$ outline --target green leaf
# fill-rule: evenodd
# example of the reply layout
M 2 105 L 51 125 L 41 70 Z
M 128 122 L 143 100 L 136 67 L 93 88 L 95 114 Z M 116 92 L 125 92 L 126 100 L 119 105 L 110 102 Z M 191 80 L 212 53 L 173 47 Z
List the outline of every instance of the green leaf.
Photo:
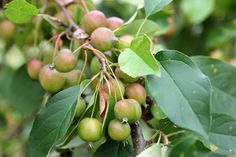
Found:
M 138 37 L 137 38 L 133 40 L 131 44 L 131 48 L 125 50 L 119 55 L 118 62 L 120 66 L 121 70 L 128 74 L 130 76 L 135 78 L 136 77 L 153 74 L 154 75 L 160 75 L 160 72 L 158 64 L 154 57 L 151 53 L 151 44 L 150 40 L 146 35 Z
M 24 23 L 28 22 L 32 20 L 32 17 L 37 15 L 39 11 L 34 5 L 32 5 L 26 1 L 24 0 L 15 0 L 5 5 L 6 11 L 5 9 L 5 14 L 9 20 L 10 20 L 16 23 Z
M 33 128 L 32 128 L 29 140 L 27 153 L 27 157 L 45 157 L 53 150 L 55 145 L 59 143 L 60 141 L 65 135 L 73 119 L 77 100 L 80 90 L 79 86 L 75 86 L 60 92 L 50 99 L 48 103 L 47 102 L 47 107 L 42 110 L 37 116 L 34 122 Z
M 143 24 L 141 31 L 140 30 L 140 34 L 146 34 L 150 36 L 155 35 L 156 32 L 160 31 L 160 26 L 156 23 L 150 20 L 146 20 L 145 22 L 144 21 L 144 19 L 138 19 L 140 20 L 135 20 L 129 23 L 122 26 L 115 31 L 115 35 L 119 36 L 127 34 L 133 35 L 137 35 L 136 34 L 138 31 L 140 27 Z M 144 22 L 144 23 L 144 24 L 142 23 Z
M 132 150 L 130 145 L 128 144 L 124 145 L 122 142 L 118 142 L 111 140 L 109 140 L 99 148 L 98 149 L 94 155 L 93 157 L 102 157 L 106 156 L 111 157 L 128 157 L 132 156 Z
M 177 51 L 169 50 L 165 50 L 157 53 L 156 58 L 160 62 L 161 66 L 161 77 L 157 77 L 153 75 L 148 77 L 147 82 L 147 88 L 151 96 L 153 96 L 157 104 L 159 104 L 162 110 L 172 122 L 181 127 L 194 131 L 202 136 L 207 139 L 210 126 L 210 95 L 211 85 L 209 79 L 204 75 L 201 72 L 190 59 L 190 58 L 183 54 Z
M 39 108 L 41 103 L 42 103 L 44 92 L 44 90 L 43 90 L 38 82 L 31 79 L 28 74 L 25 66 L 23 66 L 17 70 L 13 75 L 8 92 L 9 92 L 8 97 L 8 98 L 15 110 L 25 115 L 29 115 L 33 113 L 32 112 Z
M 147 16 L 153 15 L 154 14 L 160 11 L 161 10 L 170 3 L 173 1 L 171 0 L 145 0 L 144 3 L 145 13 L 146 11 Z
M 184 14 L 191 23 L 196 24 L 200 23 L 204 20 L 210 15 L 214 8 L 215 0 L 182 0 L 180 4 L 180 6 Z
M 212 123 L 209 134 L 210 138 L 210 142 L 211 142 L 218 147 L 217 151 L 221 153 L 233 153 L 236 149 L 236 113 L 236 85 L 235 87 L 236 81 L 236 68 L 222 61 L 214 59 L 207 57 L 192 57 L 192 60 L 197 64 L 204 74 L 209 77 L 213 86 L 211 101 L 211 109 Z
M 136 157 L 160 157 L 161 155 L 161 145 L 158 143 L 155 144 L 150 147 L 146 149 L 141 153 Z
M 172 148 L 169 154 L 169 157 L 225 157 L 225 155 L 222 155 L 216 154 L 212 152 L 203 145 L 194 135 L 188 134 L 186 135 L 188 136 L 175 140 L 177 141 L 172 141 Z

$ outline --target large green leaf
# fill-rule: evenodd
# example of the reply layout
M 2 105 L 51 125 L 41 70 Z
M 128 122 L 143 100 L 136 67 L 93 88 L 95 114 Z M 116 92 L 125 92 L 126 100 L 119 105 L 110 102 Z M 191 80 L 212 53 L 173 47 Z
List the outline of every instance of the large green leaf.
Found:
M 30 157 L 46 157 L 54 147 L 65 135 L 68 129 L 71 124 L 74 114 L 76 108 L 76 104 L 78 96 L 80 90 L 79 86 L 75 86 L 65 90 L 57 94 L 53 97 L 51 98 L 47 104 L 47 107 L 42 110 L 37 116 L 34 122 L 34 123 L 30 136 L 28 145 L 27 156 Z
M 169 157 L 227 157 L 224 155 L 216 154 L 208 149 L 197 139 L 196 139 L 194 135 L 193 135 L 190 134 L 185 137 L 180 138 L 182 139 L 177 139 L 176 141 L 172 141 L 172 147 L 170 150 Z
M 24 0 L 13 0 L 13 1 L 5 5 L 6 11 L 5 9 L 5 14 L 9 20 L 10 20 L 16 23 L 25 23 L 30 21 L 31 19 L 32 21 L 32 17 L 37 15 L 39 11 L 34 5 L 32 5 L 26 1 Z
M 42 103 L 44 91 L 38 82 L 31 79 L 28 74 L 25 66 L 22 66 L 21 68 L 16 71 L 13 75 L 8 91 L 8 98 L 11 103 L 16 110 L 25 115 L 29 115 L 32 114 L 33 111 L 40 107 L 41 102 Z
M 130 76 L 135 78 L 135 77 L 147 75 L 151 74 L 156 75 L 160 75 L 160 73 L 158 63 L 155 59 L 153 55 L 151 53 L 151 44 L 150 40 L 147 36 L 143 35 L 145 36 L 140 36 L 133 40 L 131 44 L 131 48 L 129 48 L 125 50 L 119 55 L 118 62 L 120 66 L 121 70 L 128 74 Z
M 184 14 L 191 23 L 196 24 L 201 22 L 207 18 L 211 13 L 213 11 L 214 7 L 215 0 L 182 0 L 180 5 L 182 10 Z
M 213 86 L 211 101 L 211 107 L 212 123 L 209 135 L 210 136 L 210 140 L 213 144 L 217 146 L 220 152 L 226 153 L 230 153 L 236 151 L 236 92 L 236 68 L 222 61 L 221 61 L 207 57 L 192 57 L 193 61 L 197 64 L 204 74 L 209 77 Z
M 121 142 L 117 142 L 113 140 L 109 140 L 99 148 L 94 155 L 94 157 L 105 157 L 103 156 L 112 157 L 128 157 L 132 156 L 132 150 L 130 145 L 128 144 L 125 145 Z
M 161 10 L 170 3 L 173 1 L 171 0 L 145 0 L 144 3 L 144 5 L 147 16 L 153 15 L 154 14 Z
M 179 126 L 193 131 L 208 139 L 208 132 L 210 128 L 210 95 L 211 85 L 209 79 L 203 74 L 201 72 L 190 59 L 190 58 L 183 54 L 177 51 L 165 50 L 157 53 L 156 58 L 161 64 L 161 77 L 153 76 L 148 76 L 147 83 L 147 88 L 151 96 L 153 96 L 155 101 L 159 104 L 164 113 L 166 114 L 169 119 Z
M 136 34 L 138 31 L 141 25 L 143 25 L 141 29 L 139 34 L 145 34 L 150 35 L 150 36 L 155 34 L 156 32 L 160 31 L 161 28 L 160 27 L 158 24 L 150 20 L 143 21 L 145 20 L 143 19 L 137 19 L 139 20 L 135 20 L 129 23 L 122 26 L 118 29 L 115 32 L 116 35 L 119 36 L 127 34 L 133 35 L 137 35 Z

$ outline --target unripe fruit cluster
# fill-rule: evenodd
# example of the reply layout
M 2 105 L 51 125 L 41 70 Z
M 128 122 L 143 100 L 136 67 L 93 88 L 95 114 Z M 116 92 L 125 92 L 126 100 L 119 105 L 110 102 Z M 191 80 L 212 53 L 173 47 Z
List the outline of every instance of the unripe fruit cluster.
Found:
M 146 93 L 145 89 L 141 84 L 137 83 L 130 83 L 125 89 L 125 85 L 119 80 L 112 79 L 106 84 L 102 87 L 105 92 L 109 93 L 110 96 L 114 97 L 117 101 L 114 107 L 114 113 L 115 119 L 111 120 L 108 125 L 108 134 L 111 139 L 118 141 L 124 141 L 130 136 L 131 130 L 130 124 L 134 124 L 136 122 L 141 119 L 142 114 L 142 110 L 141 105 L 145 103 L 146 97 Z M 102 137 L 102 123 L 100 120 L 93 118 L 84 118 L 79 122 L 78 131 L 80 138 L 88 142 L 94 142 L 98 140 Z M 79 113 L 81 113 L 81 109 L 85 109 L 84 105 L 80 102 L 78 106 L 80 106 Z M 128 98 L 123 99 L 124 95 Z M 78 109 L 77 112 L 78 114 Z
M 124 141 L 130 136 L 131 130 L 130 124 L 131 126 L 142 118 L 142 110 L 141 105 L 145 104 L 146 98 L 146 91 L 142 84 L 137 83 L 140 78 L 132 78 L 124 72 L 117 66 L 107 80 L 106 80 L 95 79 L 92 83 L 95 89 L 99 89 L 95 87 L 100 87 L 100 91 L 103 91 L 107 97 L 113 97 L 116 101 L 113 111 L 114 111 L 114 119 L 109 122 L 107 126 L 104 127 L 102 122 L 103 118 L 94 118 L 94 116 L 88 117 L 91 111 L 87 108 L 85 100 L 79 96 L 77 102 L 77 106 L 75 116 L 79 121 L 78 128 L 78 134 L 81 139 L 88 142 L 94 142 L 99 140 L 103 136 L 104 128 L 107 128 L 107 132 L 111 139 L 118 141 Z M 30 77 L 35 80 L 38 79 L 41 85 L 47 92 L 54 93 L 58 92 L 61 90 L 81 83 L 81 80 L 85 79 L 81 71 L 76 68 L 78 64 L 78 56 L 69 49 L 65 48 L 60 49 L 54 56 L 54 50 L 46 46 L 44 42 L 40 50 L 34 47 L 27 51 L 26 55 L 28 59 L 27 69 Z M 102 12 L 96 10 L 86 13 L 81 22 L 81 26 L 89 36 L 88 38 L 80 42 L 88 42 L 93 47 L 89 51 L 96 50 L 103 53 L 101 56 L 106 56 L 109 51 L 112 55 L 113 49 L 111 48 L 115 47 L 121 49 L 129 48 L 133 37 L 129 35 L 125 35 L 118 38 L 114 35 L 113 31 L 123 25 L 124 21 L 116 17 L 107 18 Z M 102 60 L 97 55 L 90 60 L 90 67 L 91 75 L 95 75 L 101 71 Z
M 43 42 L 41 47 L 40 48 L 34 47 L 30 48 L 26 54 L 26 58 L 30 59 L 29 60 L 27 66 L 27 70 L 30 77 L 35 80 L 39 80 L 40 83 L 44 90 L 48 92 L 53 93 L 57 92 L 65 88 L 68 88 L 75 85 L 79 84 L 85 78 L 83 74 L 81 74 L 80 70 L 76 69 L 75 69 L 78 61 L 77 57 L 71 50 L 67 49 L 63 49 L 58 52 L 53 61 L 53 51 L 52 47 L 44 42 Z
M 111 120 L 107 126 L 108 130 L 107 129 L 108 134 L 113 140 L 120 141 L 126 140 L 130 136 L 131 130 L 130 124 L 134 124 L 136 122 L 141 118 L 142 114 L 142 110 L 141 105 L 145 104 L 146 96 L 146 92 L 144 87 L 140 84 L 134 82 L 138 81 L 138 78 L 133 78 L 128 75 L 122 71 L 118 66 L 114 71 L 117 78 L 111 78 L 104 83 L 101 88 L 106 94 L 112 97 L 117 101 L 114 107 L 114 113 L 115 119 Z M 119 49 L 129 48 L 133 39 L 133 37 L 129 35 L 120 36 L 118 40 L 114 35 L 113 31 L 123 25 L 124 21 L 119 18 L 115 17 L 108 18 L 101 12 L 96 10 L 88 13 L 83 17 L 81 25 L 85 32 L 90 35 L 90 44 L 96 49 L 102 52 L 111 51 L 114 46 Z M 86 117 L 82 119 L 79 123 L 78 128 L 78 133 L 80 138 L 88 142 L 93 142 L 99 140 L 103 136 L 102 133 L 103 132 L 101 119 L 91 118 Z M 96 75 L 100 70 L 100 61 L 97 57 L 93 57 L 90 64 L 90 69 L 93 75 Z M 95 79 L 92 83 L 93 88 L 96 89 L 99 79 Z
M 106 17 L 101 11 L 95 10 L 87 13 L 83 18 L 81 24 L 81 26 L 85 31 L 87 33 L 90 35 L 91 41 L 92 46 L 101 51 L 106 51 L 110 50 L 114 46 L 115 46 L 120 49 L 128 48 L 133 38 L 132 36 L 128 35 L 123 36 L 118 39 L 115 36 L 113 32 L 115 30 L 122 26 L 125 22 L 123 20 L 117 17 L 113 17 L 107 18 Z
M 31 47 L 26 50 L 25 53 L 26 58 L 28 61 L 27 69 L 30 77 L 35 80 L 39 79 L 40 83 L 45 90 L 51 93 L 54 93 L 66 88 L 73 86 L 81 82 L 81 79 L 85 79 L 79 71 L 75 69 L 78 63 L 78 59 L 76 55 L 70 50 L 65 48 L 60 50 L 55 56 L 54 54 L 54 50 L 44 42 L 41 44 L 41 48 L 35 47 Z M 90 36 L 90 44 L 96 49 L 103 52 L 110 50 L 115 46 L 124 48 L 129 46 L 132 36 L 121 37 L 120 42 L 113 43 L 118 40 L 117 39 L 112 31 L 125 24 L 123 20 L 117 17 L 113 17 L 107 18 L 102 12 L 97 10 L 93 10 L 85 14 L 81 22 L 81 26 Z M 100 71 L 100 63 L 97 57 L 92 59 L 90 66 L 92 73 L 95 74 Z M 111 90 L 111 94 L 119 100 L 121 98 L 125 91 L 124 87 L 118 85 L 120 92 L 114 92 L 114 90 Z M 117 88 L 117 84 L 112 81 L 111 80 L 112 88 Z M 131 79 L 124 76 L 123 80 Z M 105 89 L 108 90 L 108 88 Z

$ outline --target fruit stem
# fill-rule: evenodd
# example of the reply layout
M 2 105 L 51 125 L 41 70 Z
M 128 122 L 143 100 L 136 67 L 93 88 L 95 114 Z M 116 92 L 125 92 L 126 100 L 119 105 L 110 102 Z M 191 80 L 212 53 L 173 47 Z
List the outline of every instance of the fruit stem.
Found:
M 101 83 L 103 79 L 103 75 L 101 72 L 100 79 L 100 80 L 96 87 L 95 94 L 95 102 L 94 102 L 92 111 L 91 118 L 94 117 L 94 114 L 96 106 L 98 95 Z
M 168 138 L 172 136 L 179 135 L 177 134 L 182 134 L 186 132 L 186 130 L 182 130 L 168 134 L 167 135 Z
M 51 96 L 51 93 L 46 92 L 43 97 L 42 106 L 45 107 L 48 101 Z
M 88 5 L 91 9 L 92 7 L 92 10 L 97 10 L 95 5 L 89 1 L 86 1 L 87 7 Z
M 87 14 L 89 11 L 89 10 L 87 6 L 87 5 L 84 0 L 81 0 L 81 2 Z
M 139 154 L 144 150 L 146 146 L 146 142 L 143 135 L 141 126 L 139 122 L 136 123 L 131 125 L 131 134 L 134 148 L 133 151 L 133 156 L 135 157 Z
M 114 78 L 118 85 L 119 91 L 121 95 L 121 98 L 124 99 L 120 86 L 117 78 L 115 74 L 109 64 L 108 63 L 108 68 L 109 68 Z
M 87 64 L 87 51 L 85 50 L 84 63 L 83 67 L 81 71 L 81 72 L 78 82 L 81 82 L 82 77 L 84 74 L 85 69 Z
M 161 136 L 162 136 L 162 140 L 164 145 L 168 145 L 169 144 L 169 140 L 167 135 L 162 132 L 160 132 Z
M 104 54 L 98 50 L 94 48 L 90 45 L 89 45 L 84 48 L 91 50 L 96 56 L 99 60 L 101 66 L 101 70 L 105 72 L 106 70 L 107 63 L 106 58 Z
M 90 84 L 100 75 L 100 72 L 98 73 L 90 79 L 90 81 L 86 84 L 84 88 L 82 88 L 81 92 L 82 94 L 85 90 L 86 89 L 87 89 Z
M 75 53 L 88 44 L 88 42 L 86 42 L 84 43 L 75 50 L 72 52 Z
M 57 36 L 55 39 L 55 45 L 53 55 L 52 62 L 52 66 L 54 64 L 54 60 L 56 56 L 59 46 L 59 41 L 61 38 L 66 32 L 64 32 L 66 31 L 62 32 L 58 35 Z
M 161 140 L 161 135 L 160 130 L 158 133 L 159 135 L 157 143 L 159 144 Z
M 109 73 L 105 73 L 104 78 L 105 81 L 108 87 L 108 93 L 110 96 L 111 92 L 111 86 L 107 78 L 106 79 L 106 75 L 109 79 Z M 115 98 L 116 100 L 116 97 Z
M 45 0 L 44 3 L 44 4 L 40 12 L 41 14 L 45 12 L 48 7 L 48 0 Z

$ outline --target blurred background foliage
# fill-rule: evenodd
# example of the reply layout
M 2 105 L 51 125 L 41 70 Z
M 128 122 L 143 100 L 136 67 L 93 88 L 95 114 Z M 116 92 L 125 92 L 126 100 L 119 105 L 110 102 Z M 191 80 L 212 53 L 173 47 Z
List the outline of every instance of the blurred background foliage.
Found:
M 37 82 L 32 81 L 28 76 L 23 66 L 31 55 L 33 55 L 38 51 L 46 51 L 51 47 L 39 46 L 49 39 L 56 33 L 54 31 L 46 20 L 42 20 L 40 26 L 38 21 L 41 19 L 37 17 L 27 24 L 16 25 L 8 21 L 4 15 L 3 8 L 5 1 L 1 1 L 0 22 L 0 157 L 23 157 L 27 139 L 31 128 L 34 115 L 39 110 L 43 97 L 43 91 Z M 150 17 L 158 26 L 158 32 L 153 40 L 157 45 L 156 49 L 166 48 L 171 49 L 175 49 L 190 55 L 208 55 L 228 62 L 236 66 L 236 0 L 175 0 L 166 8 L 157 14 Z M 117 16 L 122 18 L 127 21 L 144 2 L 141 0 L 94 0 L 97 9 L 102 10 L 108 17 L 113 16 Z M 59 8 L 54 3 L 50 2 L 46 13 L 54 16 L 62 20 L 66 20 Z M 75 21 L 79 23 L 83 14 L 80 9 L 70 5 L 69 9 L 73 15 Z M 44 3 L 44 0 L 33 0 L 28 2 L 35 4 L 40 9 Z M 140 19 L 144 17 L 144 12 L 142 8 L 138 15 Z M 180 144 L 189 145 L 187 141 Z M 68 44 L 65 39 L 65 44 Z

